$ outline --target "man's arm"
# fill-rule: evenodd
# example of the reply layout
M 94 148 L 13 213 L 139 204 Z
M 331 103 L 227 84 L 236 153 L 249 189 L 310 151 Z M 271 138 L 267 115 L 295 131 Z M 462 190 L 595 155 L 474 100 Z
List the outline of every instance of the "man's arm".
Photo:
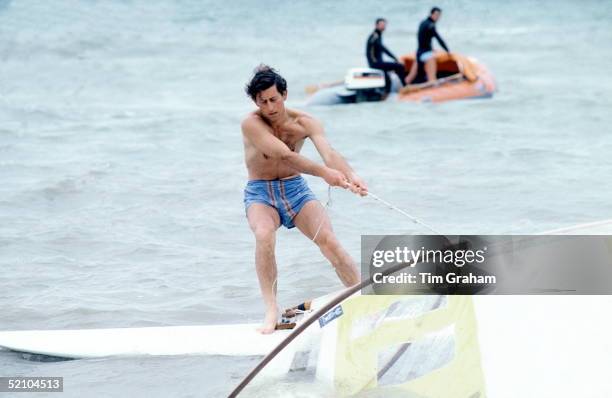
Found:
M 383 45 L 381 45 L 383 52 L 385 53 L 397 62 L 398 62 L 398 60 L 396 56 L 389 50 Z
M 325 166 L 320 165 L 294 152 L 283 142 L 268 132 L 266 126 L 259 120 L 253 117 L 249 117 L 243 121 L 241 126 L 243 134 L 256 148 L 270 158 L 282 160 L 297 171 L 323 178 L 329 185 L 347 188 L 348 182 L 342 174 Z
M 343 173 L 352 185 L 350 190 L 363 196 L 367 194 L 367 186 L 363 180 L 357 175 L 347 162 L 338 152 L 333 149 L 325 136 L 323 127 L 319 121 L 311 117 L 303 117 L 300 122 L 306 129 L 312 142 L 327 166 Z
M 446 52 L 450 52 L 446 44 L 439 34 L 438 33 L 435 27 L 434 28 L 433 30 L 434 36 L 442 47 L 443 47 Z

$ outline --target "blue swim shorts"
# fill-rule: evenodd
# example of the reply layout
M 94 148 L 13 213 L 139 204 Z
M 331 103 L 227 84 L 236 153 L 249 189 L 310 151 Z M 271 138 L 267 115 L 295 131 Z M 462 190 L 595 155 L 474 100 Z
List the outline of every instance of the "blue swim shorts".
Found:
M 301 176 L 292 177 L 292 178 L 277 180 L 250 180 L 247 184 L 244 190 L 244 198 L 245 212 L 252 203 L 260 203 L 265 204 L 273 208 L 278 212 L 282 225 L 289 229 L 295 227 L 293 221 L 304 205 L 309 201 L 318 199 L 308 186 L 305 179 Z
M 419 61 L 424 62 L 422 63 L 426 62 L 433 57 L 434 57 L 434 55 L 433 51 L 429 51 L 422 53 L 419 57 Z

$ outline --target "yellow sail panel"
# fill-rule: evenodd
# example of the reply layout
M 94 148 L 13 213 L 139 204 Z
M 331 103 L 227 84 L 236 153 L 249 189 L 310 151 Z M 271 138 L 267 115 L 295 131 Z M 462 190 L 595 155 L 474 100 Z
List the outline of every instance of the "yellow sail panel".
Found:
M 395 391 L 399 389 L 418 397 L 454 398 L 458 397 L 475 398 L 485 397 L 485 388 L 477 336 L 477 328 L 471 296 L 355 296 L 342 303 L 344 315 L 338 318 L 334 381 L 337 393 L 344 396 L 375 388 L 383 391 L 387 389 Z

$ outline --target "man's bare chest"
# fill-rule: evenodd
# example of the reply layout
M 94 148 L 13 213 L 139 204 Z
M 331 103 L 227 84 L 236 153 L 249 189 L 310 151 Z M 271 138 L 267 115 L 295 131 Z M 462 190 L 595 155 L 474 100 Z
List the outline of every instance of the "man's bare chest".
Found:
M 273 131 L 271 133 L 284 143 L 293 151 L 294 151 L 300 147 L 306 137 L 306 132 L 302 129 L 297 129 L 285 129 Z

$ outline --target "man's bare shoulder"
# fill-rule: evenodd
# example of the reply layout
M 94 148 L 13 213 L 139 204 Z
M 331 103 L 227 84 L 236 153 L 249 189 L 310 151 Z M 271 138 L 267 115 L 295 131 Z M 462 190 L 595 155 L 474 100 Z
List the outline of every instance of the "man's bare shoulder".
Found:
M 257 111 L 253 111 L 246 115 L 241 122 L 241 126 L 243 133 L 255 130 L 265 129 L 267 125 L 265 121 Z
M 288 109 L 287 107 L 287 112 L 290 118 L 298 122 L 300 122 L 304 120 L 316 120 L 316 118 L 308 113 L 300 110 L 294 109 Z
M 316 133 L 323 128 L 322 123 L 318 119 L 311 115 L 305 112 L 296 110 L 291 110 L 290 114 L 295 121 L 295 122 L 304 127 L 309 134 Z

